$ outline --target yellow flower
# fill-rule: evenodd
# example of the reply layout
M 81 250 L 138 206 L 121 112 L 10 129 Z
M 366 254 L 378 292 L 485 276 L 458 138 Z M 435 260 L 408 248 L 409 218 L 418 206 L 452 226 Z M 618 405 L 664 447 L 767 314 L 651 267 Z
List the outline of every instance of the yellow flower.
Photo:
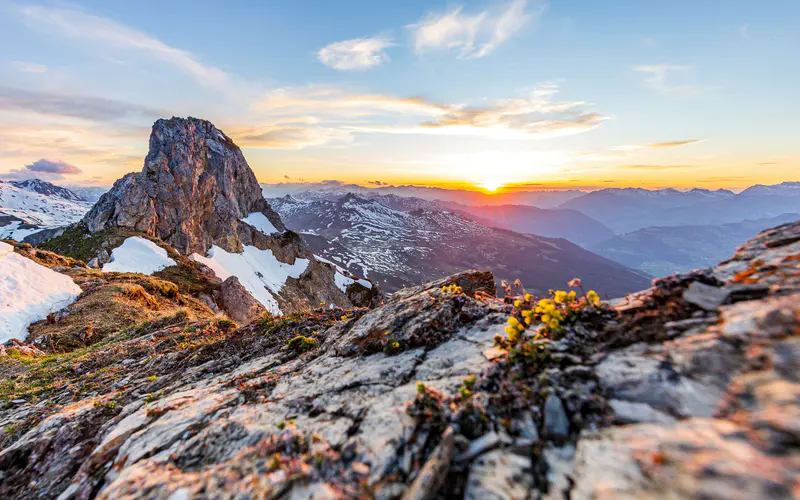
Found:
M 570 291 L 568 294 L 568 300 L 571 302 L 576 300 L 577 295 L 575 291 Z
M 558 328 L 559 324 L 558 320 L 554 319 L 551 319 L 547 324 L 550 329 L 554 329 Z
M 530 316 L 526 316 L 524 320 L 525 324 L 530 325 L 532 321 L 531 317 Z
M 441 291 L 443 292 L 441 293 L 446 293 L 447 291 L 447 287 L 445 286 L 443 286 Z
M 341 321 L 347 321 L 347 317 L 348 316 L 344 315 L 340 317 Z
M 505 332 L 510 336 L 516 333 L 516 328 L 512 326 L 509 325 L 505 327 Z
M 512 316 L 507 320 L 507 321 L 510 326 L 515 327 L 520 324 L 516 317 Z
M 598 294 L 594 290 L 590 290 L 587 294 L 587 299 L 594 304 L 596 304 L 600 302 L 600 298 Z
M 565 302 L 567 297 L 567 293 L 564 291 L 556 291 L 555 294 L 554 299 L 556 303 L 561 303 Z
M 531 295 L 532 294 L 526 293 L 524 297 L 524 300 L 528 302 L 530 302 L 531 298 L 532 298 Z
M 544 314 L 543 316 L 542 314 L 541 320 L 542 322 L 547 323 L 550 321 L 551 317 L 549 314 Z
M 519 334 L 517 330 L 516 329 L 512 329 L 512 331 L 508 333 L 508 339 L 510 342 L 514 342 L 519 338 Z
M 515 300 L 513 303 L 515 307 L 520 308 L 521 306 L 521 301 L 519 300 Z

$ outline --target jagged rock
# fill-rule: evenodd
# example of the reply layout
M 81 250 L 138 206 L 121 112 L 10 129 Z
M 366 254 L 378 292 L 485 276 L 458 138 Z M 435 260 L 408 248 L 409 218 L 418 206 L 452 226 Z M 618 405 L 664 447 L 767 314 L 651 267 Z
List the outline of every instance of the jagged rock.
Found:
M 266 313 L 264 307 L 242 286 L 237 277 L 231 276 L 221 283 L 220 294 L 221 304 L 223 308 L 234 321 L 241 325 L 249 324 L 250 322 L 263 317 Z
M 213 243 L 228 251 L 240 251 L 242 244 L 238 232 L 241 219 L 255 212 L 263 213 L 277 230 L 282 231 L 286 228 L 263 197 L 257 181 L 238 147 L 210 122 L 193 118 L 173 118 L 168 120 L 160 119 L 154 124 L 150 139 L 150 147 L 142 172 L 129 174 L 117 181 L 109 192 L 104 194 L 83 220 L 83 224 L 93 233 L 111 227 L 118 227 L 158 237 L 186 255 L 197 253 L 204 254 Z

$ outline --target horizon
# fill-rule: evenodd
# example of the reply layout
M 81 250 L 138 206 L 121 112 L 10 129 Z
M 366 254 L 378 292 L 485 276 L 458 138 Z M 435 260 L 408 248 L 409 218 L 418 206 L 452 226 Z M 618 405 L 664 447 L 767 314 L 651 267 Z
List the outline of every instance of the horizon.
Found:
M 791 139 L 792 119 L 800 110 L 794 95 L 800 67 L 783 61 L 800 60 L 800 37 L 790 22 L 800 5 L 786 0 L 765 5 L 742 1 L 699 5 L 685 1 L 661 5 L 598 4 L 586 1 L 568 4 L 533 0 L 450 2 L 407 2 L 400 5 L 376 5 L 361 1 L 307 8 L 275 2 L 253 5 L 191 4 L 192 16 L 180 16 L 189 3 L 113 5 L 87 1 L 74 4 L 0 1 L 0 42 L 17 48 L 0 58 L 0 179 L 40 178 L 58 184 L 108 186 L 126 173 L 141 170 L 152 122 L 164 116 L 200 116 L 213 122 L 240 146 L 260 182 L 319 182 L 330 178 L 367 187 L 377 182 L 498 193 L 520 190 L 596 190 L 611 187 L 742 190 L 752 185 L 796 181 L 800 165 L 800 145 Z M 215 36 L 197 37 L 197 25 L 213 26 Z M 153 19 L 155 5 L 164 16 Z

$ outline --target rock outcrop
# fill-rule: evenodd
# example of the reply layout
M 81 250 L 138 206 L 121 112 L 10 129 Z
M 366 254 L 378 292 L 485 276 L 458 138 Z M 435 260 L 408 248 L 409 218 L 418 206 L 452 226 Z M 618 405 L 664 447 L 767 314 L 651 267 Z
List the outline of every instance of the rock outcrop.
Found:
M 208 121 L 192 118 L 173 118 L 156 120 L 151 133 L 149 150 L 142 172 L 129 174 L 116 182 L 110 191 L 104 194 L 82 221 L 93 234 L 109 227 L 117 227 L 150 235 L 161 239 L 183 254 L 205 253 L 213 243 L 230 252 L 240 251 L 242 245 L 238 232 L 240 221 L 252 213 L 262 213 L 279 232 L 286 228 L 264 199 L 257 181 L 240 150 L 228 137 Z
M 34 374 L 53 365 L 19 367 L 4 387 L 0 424 L 8 430 L 0 440 L 0 497 L 124 498 L 576 498 L 796 498 L 800 492 L 800 377 L 800 222 L 767 231 L 739 249 L 734 258 L 716 267 L 658 280 L 653 287 L 606 307 L 594 307 L 551 339 L 524 338 L 516 344 L 502 336 L 504 323 L 515 310 L 512 299 L 494 299 L 494 279 L 488 272 L 468 272 L 402 292 L 375 309 L 324 309 L 265 320 L 231 332 L 224 323 L 166 328 L 105 345 L 69 358 L 49 389 Z
M 116 182 L 110 191 L 105 193 L 79 224 L 92 236 L 109 230 L 143 234 L 160 239 L 182 254 L 205 256 L 214 245 L 230 253 L 241 253 L 246 245 L 270 251 L 279 263 L 293 265 L 297 259 L 307 260 L 311 263 L 302 274 L 277 287 L 268 288 L 268 294 L 279 306 L 281 312 L 288 313 L 324 302 L 344 307 L 369 305 L 381 296 L 377 288 L 373 295 L 337 288 L 334 278 L 335 269 L 328 264 L 317 261 L 299 235 L 287 230 L 280 218 L 263 198 L 260 186 L 237 145 L 210 122 L 194 118 L 159 119 L 154 125 L 150 139 L 150 148 L 141 172 L 129 174 Z M 108 257 L 109 248 L 104 247 L 86 261 L 100 267 Z M 258 297 L 259 293 L 251 287 L 250 291 Z

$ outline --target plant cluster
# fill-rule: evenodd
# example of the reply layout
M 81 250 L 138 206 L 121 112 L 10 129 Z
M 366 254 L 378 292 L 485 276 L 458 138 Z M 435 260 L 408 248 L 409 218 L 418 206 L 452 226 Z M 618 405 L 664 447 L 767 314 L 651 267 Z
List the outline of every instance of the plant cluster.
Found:
M 463 293 L 463 291 L 462 287 L 456 284 L 450 284 L 449 286 L 445 285 L 444 287 L 443 285 L 441 290 L 442 294 L 459 294 Z
M 562 290 L 549 290 L 547 297 L 536 300 L 531 294 L 527 293 L 512 302 L 515 309 L 506 326 L 507 341 L 511 344 L 517 344 L 526 330 L 534 325 L 539 325 L 534 335 L 534 340 L 549 339 L 555 339 L 563 333 L 563 328 L 568 325 L 575 324 L 583 315 L 586 311 L 596 309 L 600 304 L 600 296 L 593 290 L 584 293 L 580 280 L 576 278 L 569 282 L 570 288 L 579 288 L 583 295 L 579 297 L 575 290 L 566 291 Z

